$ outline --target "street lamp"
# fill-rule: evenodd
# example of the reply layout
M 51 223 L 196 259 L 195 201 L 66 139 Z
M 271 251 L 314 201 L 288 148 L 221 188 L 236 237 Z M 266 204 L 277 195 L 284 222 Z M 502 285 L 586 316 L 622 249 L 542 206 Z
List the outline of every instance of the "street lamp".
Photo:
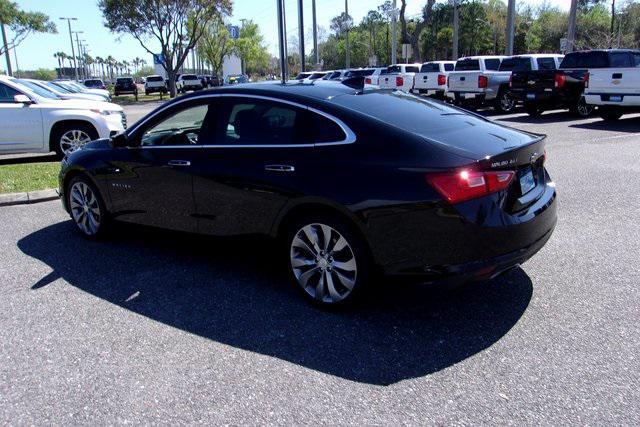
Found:
M 72 31 L 73 34 L 75 34 L 76 40 L 76 45 L 78 49 L 78 61 L 81 65 L 82 64 L 81 47 L 80 48 L 79 34 L 83 34 L 85 32 L 81 31 Z M 78 78 L 78 68 L 76 65 L 76 80 L 80 80 Z
M 73 41 L 71 26 L 71 21 L 77 21 L 77 18 L 73 17 L 61 17 L 58 19 L 62 20 L 66 20 L 68 24 L 69 33 L 72 50 L 72 56 L 74 61 L 74 65 L 75 77 L 77 81 L 78 79 L 78 72 L 74 46 Z

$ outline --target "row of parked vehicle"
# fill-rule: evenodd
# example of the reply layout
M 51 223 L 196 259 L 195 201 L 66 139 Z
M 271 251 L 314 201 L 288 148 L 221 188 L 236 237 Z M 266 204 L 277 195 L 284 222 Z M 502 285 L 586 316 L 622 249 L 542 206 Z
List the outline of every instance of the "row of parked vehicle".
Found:
M 610 49 L 573 52 L 566 55 L 552 54 L 529 54 L 513 56 L 474 56 L 461 58 L 456 61 L 431 61 L 421 64 L 395 64 L 388 67 L 301 73 L 296 80 L 342 80 L 356 76 L 364 76 L 366 84 L 386 89 L 394 89 L 442 99 L 467 108 L 492 107 L 498 112 L 510 113 L 521 103 L 529 115 L 538 116 L 546 110 L 557 109 L 567 109 L 582 117 L 590 116 L 596 108 L 601 117 L 607 120 L 617 120 L 627 111 L 632 112 L 640 109 L 640 50 Z

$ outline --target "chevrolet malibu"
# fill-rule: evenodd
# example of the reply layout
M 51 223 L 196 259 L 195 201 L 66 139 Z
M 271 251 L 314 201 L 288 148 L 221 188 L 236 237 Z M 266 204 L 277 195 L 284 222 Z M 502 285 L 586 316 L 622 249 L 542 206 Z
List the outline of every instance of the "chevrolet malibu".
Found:
M 63 203 L 81 234 L 91 238 L 104 235 L 115 220 L 189 232 L 222 236 L 241 235 L 269 235 L 281 242 L 293 282 L 311 302 L 326 306 L 349 303 L 368 286 L 371 278 L 380 273 L 416 277 L 429 282 L 482 280 L 494 277 L 528 260 L 548 241 L 556 222 L 556 189 L 544 166 L 545 159 L 544 136 L 514 130 L 440 102 L 397 91 L 365 89 L 348 81 L 343 83 L 319 82 L 241 85 L 190 94 L 166 103 L 114 138 L 94 141 L 63 159 L 59 188 Z

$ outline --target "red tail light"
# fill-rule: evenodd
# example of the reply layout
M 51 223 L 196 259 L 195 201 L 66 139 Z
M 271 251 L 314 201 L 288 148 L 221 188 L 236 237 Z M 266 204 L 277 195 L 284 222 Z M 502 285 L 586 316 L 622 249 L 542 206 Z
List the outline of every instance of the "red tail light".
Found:
M 488 84 L 488 78 L 485 76 L 480 75 L 479 77 L 478 75 L 478 88 L 487 88 Z
M 367 78 L 369 77 L 365 78 L 365 83 L 368 84 L 372 84 L 372 82 L 371 78 Z
M 563 88 L 566 82 L 566 76 L 562 73 L 556 73 L 554 77 L 554 84 L 555 88 Z
M 509 78 L 509 87 L 511 88 L 513 87 L 512 78 L 514 76 L 510 75 Z
M 447 78 L 445 75 L 439 74 L 437 80 L 437 84 L 441 86 L 446 84 L 447 82 Z
M 441 173 L 431 173 L 426 175 L 426 180 L 444 199 L 453 204 L 485 196 L 502 190 L 508 187 L 515 173 L 512 171 L 491 171 L 487 172 L 466 169 L 456 171 Z
M 590 75 L 590 74 L 588 71 L 584 76 L 583 80 L 584 82 L 584 87 L 587 88 L 589 87 Z
M 403 86 L 404 84 L 404 80 L 402 76 L 396 76 L 396 86 Z

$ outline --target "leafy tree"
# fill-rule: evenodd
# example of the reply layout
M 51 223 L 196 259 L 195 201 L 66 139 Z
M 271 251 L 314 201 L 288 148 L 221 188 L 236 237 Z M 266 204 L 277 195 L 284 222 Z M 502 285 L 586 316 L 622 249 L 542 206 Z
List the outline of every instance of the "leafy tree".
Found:
M 132 35 L 144 49 L 153 54 L 159 52 L 154 52 L 149 48 L 155 43 L 160 44 L 160 52 L 164 58 L 162 65 L 166 71 L 169 79 L 169 90 L 172 97 L 176 96 L 175 77 L 190 52 L 199 42 L 209 24 L 215 19 L 231 13 L 231 0 L 99 0 L 99 6 L 106 21 L 106 26 L 113 32 Z
M 35 32 L 44 33 L 57 33 L 57 29 L 54 23 L 51 22 L 46 14 L 39 12 L 27 12 L 20 9 L 17 4 L 8 0 L 0 0 L 0 25 L 9 27 L 12 33 L 12 38 L 7 40 L 7 48 L 10 50 L 16 47 L 30 35 Z M 0 44 L 0 55 L 5 53 L 5 48 L 3 44 Z
M 144 77 L 155 74 L 155 70 L 153 67 L 142 65 L 140 69 L 135 72 L 134 77 L 138 78 L 140 77 Z
M 251 20 L 247 20 L 240 30 L 239 36 L 238 40 L 234 40 L 234 50 L 240 57 L 243 63 L 244 72 L 250 74 L 263 72 L 268 67 L 269 57 L 268 50 L 263 37 L 259 30 L 259 26 Z
M 33 79 L 49 81 L 54 80 L 57 76 L 57 75 L 56 71 L 49 69 L 40 68 L 30 73 Z
M 402 42 L 411 44 L 414 61 L 422 62 L 422 54 L 418 44 L 422 31 L 426 28 L 429 23 L 435 2 L 435 0 L 428 0 L 425 6 L 423 7 L 422 12 L 421 20 L 415 23 L 415 26 L 410 30 L 405 17 L 406 5 L 406 0 L 401 0 L 400 18 L 402 37 Z

